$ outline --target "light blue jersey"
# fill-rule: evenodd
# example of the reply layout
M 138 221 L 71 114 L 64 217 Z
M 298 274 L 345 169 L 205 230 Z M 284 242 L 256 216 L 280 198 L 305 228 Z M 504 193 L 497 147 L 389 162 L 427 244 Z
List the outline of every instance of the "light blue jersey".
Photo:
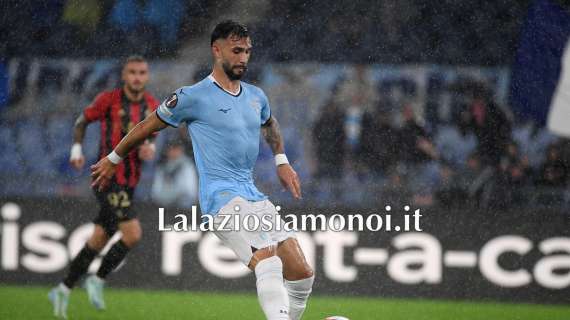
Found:
M 194 155 L 199 175 L 200 203 L 202 214 L 216 215 L 220 209 L 234 197 L 239 196 L 251 201 L 259 201 L 267 198 L 254 186 L 252 174 L 259 150 L 260 136 L 260 127 L 270 119 L 270 109 L 267 97 L 261 89 L 255 86 L 242 82 L 238 94 L 233 94 L 221 87 L 211 75 L 192 86 L 186 86 L 178 89 L 157 108 L 157 116 L 166 123 L 176 128 L 182 123 L 187 123 L 189 134 L 192 140 Z

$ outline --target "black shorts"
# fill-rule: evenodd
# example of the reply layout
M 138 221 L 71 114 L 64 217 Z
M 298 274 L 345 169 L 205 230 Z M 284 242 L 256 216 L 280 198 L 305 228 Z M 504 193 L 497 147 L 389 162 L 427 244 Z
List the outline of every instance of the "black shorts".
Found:
M 132 188 L 112 183 L 107 189 L 101 192 L 95 189 L 95 194 L 100 206 L 99 215 L 92 221 L 96 224 L 101 225 L 110 238 L 118 229 L 118 224 L 121 222 L 130 220 L 137 217 L 136 213 L 132 208 L 132 199 L 134 192 L 134 188 Z

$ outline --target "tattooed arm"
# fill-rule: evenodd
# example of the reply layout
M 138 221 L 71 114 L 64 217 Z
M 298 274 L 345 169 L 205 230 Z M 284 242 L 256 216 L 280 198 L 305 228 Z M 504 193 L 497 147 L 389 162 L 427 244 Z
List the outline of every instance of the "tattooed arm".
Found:
M 279 154 L 284 154 L 284 144 L 282 136 L 280 131 L 280 127 L 278 122 L 272 115 L 267 122 L 262 127 L 262 133 L 266 141 L 272 150 L 274 155 Z
M 278 121 L 272 116 L 271 116 L 267 122 L 262 126 L 262 133 L 266 141 L 270 147 L 274 155 L 284 155 L 284 144 Z M 297 174 L 289 163 L 284 163 L 277 166 L 277 173 L 282 185 L 290 191 L 294 198 L 299 199 L 301 198 L 301 188 L 299 179 Z

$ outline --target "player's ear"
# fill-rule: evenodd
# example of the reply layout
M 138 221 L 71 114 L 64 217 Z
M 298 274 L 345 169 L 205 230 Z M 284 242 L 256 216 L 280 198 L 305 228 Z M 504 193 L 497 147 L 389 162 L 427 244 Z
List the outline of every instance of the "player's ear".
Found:
M 213 57 L 217 60 L 221 59 L 222 54 L 221 52 L 221 48 L 218 40 L 217 40 L 212 44 L 212 48 L 211 46 Z
M 126 67 L 123 67 L 121 73 L 121 79 L 123 82 L 126 81 L 126 73 L 127 75 Z

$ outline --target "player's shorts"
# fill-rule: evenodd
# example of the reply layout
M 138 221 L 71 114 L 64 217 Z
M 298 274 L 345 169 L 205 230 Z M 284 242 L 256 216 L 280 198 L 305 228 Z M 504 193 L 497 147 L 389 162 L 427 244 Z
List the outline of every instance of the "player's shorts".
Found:
M 99 214 L 92 222 L 103 227 L 108 236 L 111 237 L 118 229 L 118 224 L 121 222 L 130 220 L 137 217 L 134 210 L 132 210 L 132 199 L 134 192 L 133 188 L 112 183 L 106 190 L 102 191 L 94 190 L 95 194 L 100 206 Z
M 247 214 L 258 216 L 260 223 L 265 215 L 267 219 L 271 219 L 273 225 L 275 226 L 278 213 L 275 207 L 269 200 L 255 201 L 248 201 L 240 197 L 235 197 L 223 207 L 220 210 L 213 220 L 214 232 L 224 245 L 232 249 L 239 259 L 248 267 L 253 254 L 256 250 L 275 245 L 289 238 L 296 238 L 294 231 L 278 230 L 275 227 L 270 230 L 266 231 L 262 231 L 261 224 L 257 229 L 253 224 L 253 218 L 245 218 Z M 223 229 L 231 229 L 231 231 L 221 231 L 217 230 L 224 218 L 222 215 L 231 215 Z M 235 215 L 239 216 L 240 230 L 236 231 L 235 224 Z M 250 231 L 246 230 L 243 223 L 244 219 L 248 223 Z M 280 218 L 282 227 L 285 222 Z M 239 211 L 234 210 L 239 205 Z

